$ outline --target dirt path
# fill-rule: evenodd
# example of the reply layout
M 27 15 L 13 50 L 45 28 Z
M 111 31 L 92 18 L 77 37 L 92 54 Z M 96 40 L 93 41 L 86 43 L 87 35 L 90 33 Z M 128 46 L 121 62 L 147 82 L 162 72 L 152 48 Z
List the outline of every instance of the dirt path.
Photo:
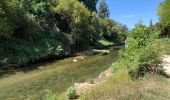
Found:
M 163 68 L 165 73 L 170 77 L 170 55 L 164 55 L 163 60 Z

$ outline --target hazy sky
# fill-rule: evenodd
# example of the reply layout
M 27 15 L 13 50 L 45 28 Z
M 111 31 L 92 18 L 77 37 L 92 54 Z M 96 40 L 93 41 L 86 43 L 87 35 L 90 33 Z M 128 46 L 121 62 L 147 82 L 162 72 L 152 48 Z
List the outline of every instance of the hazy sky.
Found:
M 147 25 L 148 25 L 151 18 L 153 21 L 153 23 L 157 22 L 159 19 L 157 15 L 157 10 L 159 3 L 163 1 L 164 0 L 106 0 L 107 3 L 109 7 L 110 13 L 111 13 L 110 18 L 127 25 L 128 27 L 128 28 L 132 29 L 137 21 L 141 19 L 142 19 L 144 24 Z

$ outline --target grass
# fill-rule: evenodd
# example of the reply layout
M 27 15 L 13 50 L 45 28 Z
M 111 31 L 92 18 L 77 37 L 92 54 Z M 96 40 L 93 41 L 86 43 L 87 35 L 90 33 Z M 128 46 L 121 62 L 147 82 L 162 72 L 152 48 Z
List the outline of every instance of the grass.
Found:
M 151 77 L 148 75 L 145 76 L 145 77 L 138 80 L 131 80 L 131 79 L 126 71 L 121 71 L 113 74 L 113 76 L 105 82 L 98 86 L 82 94 L 81 93 L 80 100 L 169 100 L 170 96 L 170 81 L 161 76 L 157 76 Z

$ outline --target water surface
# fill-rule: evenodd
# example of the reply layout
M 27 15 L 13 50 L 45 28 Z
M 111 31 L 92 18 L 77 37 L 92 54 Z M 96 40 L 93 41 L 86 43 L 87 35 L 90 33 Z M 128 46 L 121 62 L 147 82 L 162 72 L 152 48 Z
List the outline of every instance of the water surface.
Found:
M 83 82 L 88 81 L 96 77 L 103 71 L 110 67 L 112 63 L 116 60 L 118 54 L 118 50 L 113 50 L 110 54 L 106 55 L 99 54 L 97 55 L 81 57 L 73 57 L 60 60 L 33 65 L 28 69 L 24 69 L 13 73 L 11 74 L 6 74 L 0 77 L 0 100 L 7 100 L 5 99 L 12 100 L 22 100 L 28 98 L 31 100 L 33 100 L 39 96 L 45 89 L 51 90 L 55 93 L 59 93 L 65 91 L 65 90 L 76 82 Z M 74 58 L 75 59 L 79 60 L 77 62 L 73 62 Z

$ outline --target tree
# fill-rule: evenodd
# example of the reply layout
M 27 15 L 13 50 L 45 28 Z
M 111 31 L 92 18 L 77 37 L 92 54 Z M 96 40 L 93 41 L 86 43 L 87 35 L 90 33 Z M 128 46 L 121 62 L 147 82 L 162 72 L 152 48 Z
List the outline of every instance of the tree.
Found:
M 21 8 L 23 11 L 25 16 L 26 15 L 31 17 L 32 15 L 34 23 L 38 26 L 36 27 L 39 28 L 43 30 L 43 31 L 47 30 L 49 31 L 50 29 L 51 31 L 54 25 L 55 27 L 54 22 L 55 24 L 54 20 L 54 17 L 50 9 L 51 7 L 52 6 L 57 3 L 56 2 L 55 0 L 21 0 Z
M 160 3 L 160 5 L 158 11 L 158 15 L 160 16 L 161 20 L 164 24 L 169 24 L 170 22 L 170 12 L 169 14 L 170 10 L 170 0 L 165 0 L 164 2 Z
M 14 36 L 18 38 L 24 39 L 30 41 L 34 40 L 33 39 L 33 33 L 39 32 L 40 31 L 49 30 L 51 31 L 50 27 L 51 28 L 52 28 L 56 25 L 50 23 L 54 22 L 55 21 L 50 21 L 55 17 L 49 16 L 52 15 L 49 8 L 51 7 L 53 3 L 57 3 L 55 1 L 51 0 L 1 0 L 0 3 L 0 12 L 4 12 L 3 13 L 5 17 L 5 20 L 3 21 L 10 22 L 10 24 L 5 24 L 9 29 L 9 25 L 12 25 L 12 23 L 16 26 L 15 29 L 16 27 L 15 31 Z M 12 29 L 14 28 L 10 28 L 10 30 Z M 51 20 L 49 20 L 50 18 Z
M 120 55 L 121 59 L 119 61 L 124 65 L 121 67 L 127 67 L 130 75 L 131 76 L 134 78 L 138 78 L 145 75 L 145 74 L 149 73 L 153 73 L 157 74 L 159 70 L 160 69 L 161 69 L 160 63 L 161 65 L 161 46 L 156 42 L 158 38 L 159 34 L 159 32 L 155 31 L 150 32 L 148 29 L 148 27 L 144 25 L 140 22 L 136 24 L 135 28 L 129 31 L 128 34 L 126 42 L 128 46 L 125 49 Z
M 23 10 L 20 4 L 22 2 L 19 0 L 1 0 L 0 3 L 0 7 L 4 13 L 5 18 L 6 17 L 9 22 L 13 23 L 16 27 L 16 28 L 15 32 L 20 35 L 17 35 L 27 40 L 31 41 L 32 39 L 32 28 L 33 30 L 32 23 L 32 19 L 31 17 L 33 16 L 29 16 L 29 13 L 25 12 L 24 9 Z
M 19 2 L 16 0 L 11 0 L 10 2 L 7 0 L 1 0 L 0 3 L 0 37 L 3 38 L 1 37 L 6 38 L 11 38 L 15 30 L 16 26 L 16 22 L 18 21 L 16 15 L 15 17 L 15 13 L 17 12 L 13 11 L 17 9 L 16 4 Z
M 150 23 L 149 27 L 153 27 L 153 24 L 152 19 L 150 19 Z
M 153 19 L 150 19 L 149 30 L 152 31 L 153 31 L 153 25 L 154 27 L 152 20 Z
M 100 0 L 99 2 L 99 6 L 98 11 L 99 17 L 105 19 L 103 18 L 108 18 L 110 14 L 109 9 L 105 1 L 106 0 Z
M 170 36 L 170 0 L 165 0 L 164 2 L 160 3 L 158 11 L 158 15 L 160 16 L 160 22 L 162 25 L 160 26 L 162 26 L 161 30 L 161 34 L 165 35 L 166 36 Z
M 1 17 L 0 15 L 0 37 L 7 38 L 11 38 L 14 32 L 15 26 L 12 22 L 11 22 L 5 17 Z
M 98 0 L 80 0 L 78 1 L 83 2 L 84 5 L 91 11 L 97 11 L 96 7 Z
M 88 45 L 91 43 L 92 36 L 91 36 L 93 32 L 93 27 L 91 23 L 91 15 L 89 11 L 85 7 L 85 6 L 76 0 L 60 0 L 58 5 L 57 5 L 53 7 L 53 11 L 55 12 L 56 19 L 58 23 L 57 27 L 59 27 L 60 31 L 68 33 L 70 35 L 71 39 L 72 46 L 77 49 L 83 48 L 83 46 Z

